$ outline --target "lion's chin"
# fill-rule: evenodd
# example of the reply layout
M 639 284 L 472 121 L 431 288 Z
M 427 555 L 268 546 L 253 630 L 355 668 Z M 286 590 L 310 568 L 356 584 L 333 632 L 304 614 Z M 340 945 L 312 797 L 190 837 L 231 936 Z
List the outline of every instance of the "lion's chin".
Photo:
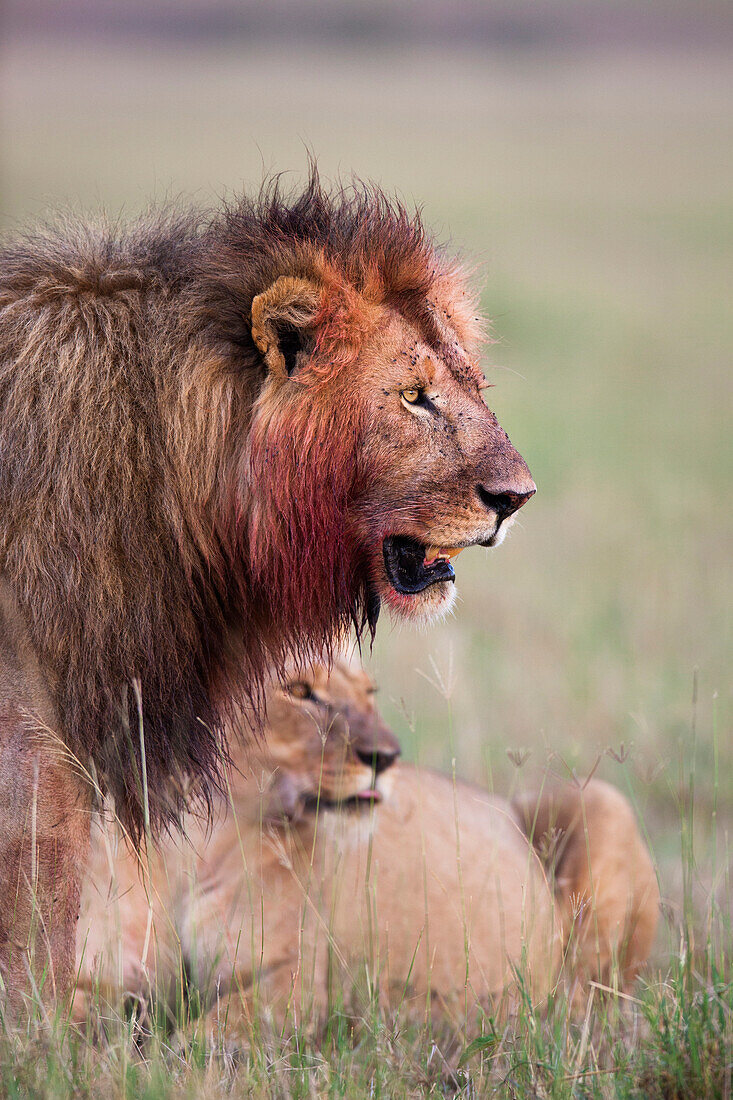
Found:
M 388 582 L 381 586 L 380 596 L 384 605 L 388 608 L 393 617 L 418 623 L 427 623 L 444 617 L 453 609 L 457 596 L 455 583 L 451 580 L 433 584 L 419 593 L 411 594 L 398 593 Z

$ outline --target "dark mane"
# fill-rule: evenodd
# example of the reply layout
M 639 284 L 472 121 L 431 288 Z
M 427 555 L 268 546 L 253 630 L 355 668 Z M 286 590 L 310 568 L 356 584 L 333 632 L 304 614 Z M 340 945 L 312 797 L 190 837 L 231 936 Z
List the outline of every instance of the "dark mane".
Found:
M 280 175 L 265 182 L 257 195 L 232 201 L 213 219 L 203 237 L 201 257 L 196 269 L 195 298 L 213 320 L 216 335 L 247 351 L 254 351 L 245 306 L 280 274 L 311 275 L 315 263 L 324 263 L 358 293 L 369 290 L 425 329 L 430 343 L 434 340 L 434 323 L 427 304 L 437 270 L 435 247 L 425 233 L 419 211 L 409 212 L 403 204 L 372 185 L 356 181 L 348 187 L 326 190 L 314 165 L 304 190 L 291 193 L 284 191 Z
M 436 338 L 428 301 L 437 261 L 419 219 L 369 185 L 327 193 L 314 170 L 304 191 L 289 197 L 275 179 L 253 199 L 240 199 L 206 222 L 196 212 L 163 210 L 151 213 L 131 226 L 68 224 L 4 248 L 0 258 L 0 574 L 9 581 L 54 696 L 64 741 L 85 765 L 91 760 L 125 825 L 138 836 L 146 819 L 139 731 L 142 718 L 150 818 L 154 829 L 178 814 L 182 789 L 170 777 L 193 775 L 204 796 L 216 783 L 224 747 L 220 734 L 229 699 L 248 697 L 256 706 L 269 666 L 291 654 L 316 659 L 352 621 L 361 630 L 376 614 L 344 527 L 344 510 L 353 491 L 358 422 L 347 409 L 334 425 L 297 422 L 281 433 L 281 458 L 268 465 L 272 439 L 247 437 L 265 368 L 250 331 L 252 299 L 284 273 L 325 278 L 334 307 L 323 350 L 323 372 L 338 369 L 340 348 L 350 344 L 354 294 L 389 303 L 421 327 L 428 340 Z M 273 530 L 251 534 L 250 503 L 240 488 L 250 479 L 259 496 L 261 517 L 274 508 Z M 298 592 L 286 555 L 312 555 L 312 591 Z M 287 494 L 300 494 L 301 511 L 289 513 Z M 333 555 L 339 553 L 343 573 L 334 578 Z M 142 707 L 140 716 L 132 681 L 139 683 Z

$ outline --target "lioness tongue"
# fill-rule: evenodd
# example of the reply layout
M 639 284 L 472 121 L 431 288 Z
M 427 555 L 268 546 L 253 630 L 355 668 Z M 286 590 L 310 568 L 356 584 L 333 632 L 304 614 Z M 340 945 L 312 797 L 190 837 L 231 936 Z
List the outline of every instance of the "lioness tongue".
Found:
M 381 792 L 374 788 L 370 788 L 358 792 L 356 797 L 360 800 L 366 800 L 376 802 L 381 801 Z
M 424 566 L 430 566 L 439 558 L 450 559 L 458 555 L 463 548 L 444 548 L 431 546 L 426 548 L 424 562 Z

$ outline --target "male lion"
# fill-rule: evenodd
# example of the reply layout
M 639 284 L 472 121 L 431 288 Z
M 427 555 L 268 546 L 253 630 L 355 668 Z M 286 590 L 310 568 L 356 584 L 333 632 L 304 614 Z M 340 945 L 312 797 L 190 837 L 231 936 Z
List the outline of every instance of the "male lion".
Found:
M 572 787 L 522 800 L 538 840 L 554 815 L 564 839 L 546 858 L 557 888 L 554 898 L 538 857 L 519 825 L 518 810 L 477 787 L 402 763 L 385 771 L 396 756 L 396 744 L 375 715 L 366 676 L 339 663 L 329 679 L 324 668 L 311 669 L 272 695 L 266 744 L 249 778 L 244 771 L 232 774 L 229 806 L 209 837 L 195 818 L 188 819 L 187 840 L 169 841 L 141 871 L 129 850 L 116 854 L 114 831 L 103 830 L 93 847 L 93 870 L 86 884 L 79 942 L 82 959 L 77 1018 L 82 1019 L 92 1003 L 119 1003 L 122 992 L 146 1000 L 153 992 L 178 1023 L 182 975 L 209 1016 L 203 1025 L 210 1031 L 226 1021 L 230 1036 L 247 1030 L 259 1005 L 281 1026 L 287 1014 L 306 1019 L 322 1014 L 330 1002 L 378 987 L 383 1005 L 426 1005 L 428 997 L 442 1010 L 466 1009 L 478 1002 L 497 1013 L 516 1005 L 519 992 L 541 1002 L 559 979 L 562 954 L 568 954 L 567 979 L 584 994 L 588 980 L 611 981 L 611 960 L 618 964 L 622 986 L 632 979 L 648 954 L 656 925 L 658 895 L 651 865 L 625 798 L 604 783 L 591 782 L 584 792 Z M 582 905 L 581 930 L 573 921 Z
M 447 609 L 453 600 L 453 555 L 466 546 L 500 544 L 515 511 L 536 491 L 528 469 L 482 399 L 477 309 L 457 265 L 437 250 L 418 221 L 374 188 L 326 193 L 314 173 L 303 194 L 289 200 L 275 185 L 207 220 L 195 212 L 161 211 L 129 227 L 74 224 L 23 239 L 0 250 L 0 867 L 0 971 L 18 999 L 35 945 L 37 975 L 50 963 L 56 990 L 68 989 L 73 970 L 75 913 L 88 840 L 89 771 L 135 838 L 177 816 L 185 783 L 170 783 L 171 774 L 196 776 L 198 792 L 210 797 L 222 754 L 221 727 L 232 700 L 249 698 L 257 712 L 268 668 L 324 657 L 350 624 L 373 631 L 382 602 L 402 617 L 427 617 Z

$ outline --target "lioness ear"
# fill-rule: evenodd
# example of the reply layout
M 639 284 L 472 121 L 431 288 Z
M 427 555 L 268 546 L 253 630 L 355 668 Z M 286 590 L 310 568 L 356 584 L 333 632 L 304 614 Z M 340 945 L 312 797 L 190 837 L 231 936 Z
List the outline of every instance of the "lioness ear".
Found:
M 299 353 L 308 351 L 312 342 L 312 326 L 321 306 L 321 291 L 316 283 L 304 278 L 288 276 L 281 276 L 266 290 L 253 299 L 251 310 L 252 323 L 251 328 L 253 340 L 263 355 L 270 371 L 286 378 L 296 369 Z

